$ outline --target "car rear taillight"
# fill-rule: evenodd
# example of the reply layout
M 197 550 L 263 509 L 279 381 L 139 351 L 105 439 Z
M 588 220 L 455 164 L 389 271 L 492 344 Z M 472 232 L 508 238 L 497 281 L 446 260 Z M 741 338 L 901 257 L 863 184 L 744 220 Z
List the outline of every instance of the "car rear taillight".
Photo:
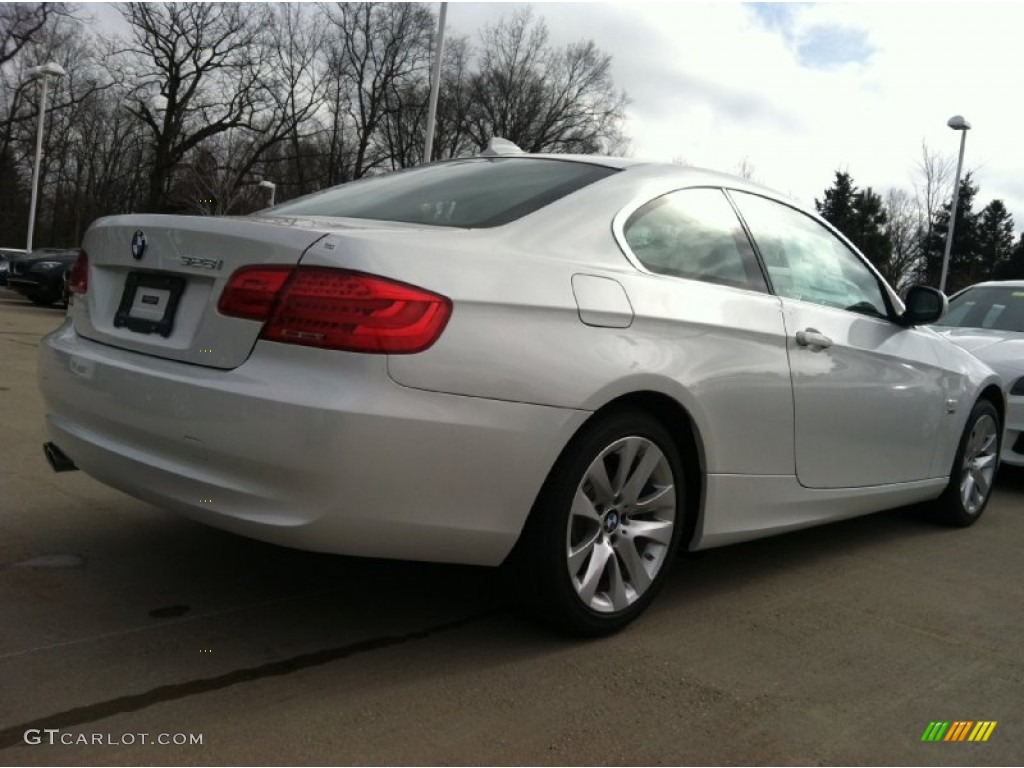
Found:
M 268 317 L 280 290 L 295 268 L 287 266 L 242 267 L 232 275 L 218 302 L 218 309 L 222 314 L 233 317 L 265 321 Z
M 233 274 L 218 304 L 219 310 L 226 315 L 266 321 L 260 338 L 279 342 L 358 352 L 398 354 L 420 352 L 431 346 L 441 334 L 451 314 L 451 301 L 445 297 L 414 286 L 367 274 L 340 269 L 313 267 L 246 267 Z
M 80 295 L 87 293 L 88 287 L 88 276 L 89 262 L 87 253 L 83 250 L 80 250 L 79 254 L 70 271 L 68 282 L 68 289 L 71 294 Z

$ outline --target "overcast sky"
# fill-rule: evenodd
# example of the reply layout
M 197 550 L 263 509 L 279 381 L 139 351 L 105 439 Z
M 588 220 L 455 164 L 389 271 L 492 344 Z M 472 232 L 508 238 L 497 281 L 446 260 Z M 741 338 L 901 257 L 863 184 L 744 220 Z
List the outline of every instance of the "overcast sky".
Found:
M 631 97 L 628 128 L 635 156 L 666 161 L 679 157 L 692 164 L 733 172 L 744 157 L 750 160 L 757 180 L 811 205 L 831 182 L 835 169 L 847 170 L 859 186 L 911 188 L 923 140 L 936 151 L 956 155 L 959 135 L 945 126 L 951 116 L 962 113 L 974 126 L 967 136 L 965 170 L 973 170 L 980 189 L 978 208 L 999 196 L 1014 215 L 1018 231 L 1024 228 L 1024 155 L 1021 118 L 1024 77 L 1020 47 L 1024 29 L 1024 3 L 817 3 L 450 3 L 448 9 L 448 30 L 478 39 L 478 30 L 518 7 L 529 5 L 546 20 L 553 40 L 560 43 L 590 38 L 613 57 L 613 79 Z
M 956 155 L 960 135 L 945 126 L 951 116 L 962 113 L 974 126 L 967 136 L 965 170 L 973 170 L 980 186 L 979 207 L 1001 197 L 1015 216 L 1018 231 L 1024 228 L 1024 70 L 1020 60 L 1024 23 L 1024 4 L 946 3 L 942 4 L 664 3 L 532 3 L 559 42 L 589 37 L 612 56 L 615 81 L 631 95 L 629 130 L 636 156 L 664 160 L 680 157 L 691 163 L 731 172 L 747 156 L 757 179 L 812 206 L 839 168 L 849 171 L 859 186 L 910 188 L 923 139 L 934 150 Z M 450 3 L 447 22 L 450 30 L 471 33 L 523 3 Z

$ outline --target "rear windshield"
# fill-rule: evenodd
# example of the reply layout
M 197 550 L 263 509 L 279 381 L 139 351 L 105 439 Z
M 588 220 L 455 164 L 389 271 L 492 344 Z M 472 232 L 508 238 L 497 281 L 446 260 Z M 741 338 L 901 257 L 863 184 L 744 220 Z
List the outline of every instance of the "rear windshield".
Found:
M 473 158 L 429 165 L 348 183 L 280 205 L 262 213 L 273 215 L 297 215 L 347 217 L 465 228 L 487 228 L 511 222 L 587 185 L 615 173 L 615 169 L 580 162 L 530 158 Z
M 1000 287 L 972 287 L 950 300 L 948 313 L 936 324 L 944 326 L 1024 332 L 1024 288 Z

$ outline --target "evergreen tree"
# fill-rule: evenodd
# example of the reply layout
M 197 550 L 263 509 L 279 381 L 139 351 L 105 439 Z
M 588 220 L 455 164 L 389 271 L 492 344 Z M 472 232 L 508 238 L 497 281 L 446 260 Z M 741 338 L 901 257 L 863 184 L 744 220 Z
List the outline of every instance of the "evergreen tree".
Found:
M 815 200 L 815 208 L 823 218 L 849 237 L 847 233 L 851 226 L 854 216 L 854 199 L 857 193 L 857 189 L 853 182 L 852 177 L 846 172 L 836 171 L 833 185 L 824 191 L 824 201 Z
M 816 208 L 823 218 L 845 235 L 879 270 L 887 280 L 894 280 L 897 276 L 892 273 L 893 246 L 887 226 L 888 218 L 882 198 L 869 187 L 862 191 L 857 189 L 849 173 L 836 171 L 833 186 L 825 190 L 823 201 L 815 200 Z
M 898 276 L 892 273 L 891 265 L 893 253 L 893 245 L 887 228 L 888 216 L 881 197 L 869 187 L 855 195 L 852 221 L 849 230 L 843 232 L 881 273 L 889 281 L 895 283 Z
M 977 262 L 973 266 L 972 283 L 993 278 L 1004 270 L 1009 263 L 1014 251 L 1014 221 L 1001 200 L 995 198 L 981 212 L 978 223 L 978 241 L 979 249 Z
M 994 279 L 1003 280 L 1024 280 L 1024 234 L 1022 234 L 1007 261 L 998 267 L 996 273 L 993 275 Z
M 978 226 L 979 215 L 973 212 L 973 203 L 979 187 L 972 183 L 972 174 L 968 174 L 961 180 L 946 287 L 946 293 L 951 294 L 971 284 L 972 269 L 979 259 Z M 949 225 L 952 204 L 950 200 L 936 215 L 930 237 L 926 240 L 925 255 L 925 278 L 929 284 L 938 286 L 941 277 L 944 248 Z

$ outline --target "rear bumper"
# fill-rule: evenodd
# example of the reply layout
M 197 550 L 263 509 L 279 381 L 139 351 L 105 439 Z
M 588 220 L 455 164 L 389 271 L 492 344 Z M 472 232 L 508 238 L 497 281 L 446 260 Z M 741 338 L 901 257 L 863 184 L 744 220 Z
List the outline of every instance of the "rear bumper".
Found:
M 226 371 L 158 359 L 85 340 L 67 322 L 41 343 L 39 373 L 50 439 L 83 471 L 124 492 L 202 522 L 265 541 L 305 549 L 364 556 L 495 565 L 502 561 L 516 541 L 536 495 L 558 454 L 589 412 L 427 392 L 401 387 L 386 375 L 386 358 L 260 342 L 245 365 Z

